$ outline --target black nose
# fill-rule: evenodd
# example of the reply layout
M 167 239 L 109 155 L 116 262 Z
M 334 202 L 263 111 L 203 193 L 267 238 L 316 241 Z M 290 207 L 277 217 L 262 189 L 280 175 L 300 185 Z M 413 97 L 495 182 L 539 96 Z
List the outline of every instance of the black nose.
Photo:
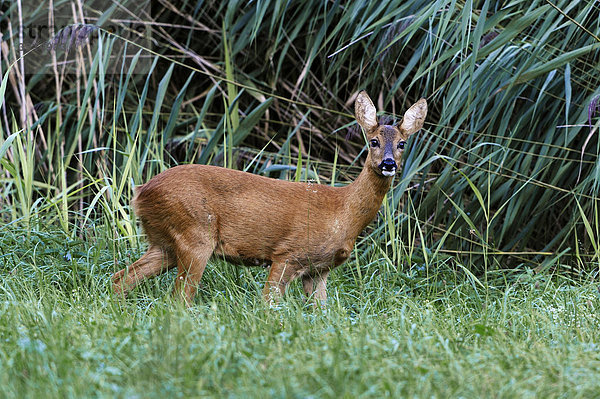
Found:
M 379 166 L 379 167 L 381 170 L 392 171 L 396 169 L 397 167 L 396 162 L 391 158 L 387 158 L 383 160 Z

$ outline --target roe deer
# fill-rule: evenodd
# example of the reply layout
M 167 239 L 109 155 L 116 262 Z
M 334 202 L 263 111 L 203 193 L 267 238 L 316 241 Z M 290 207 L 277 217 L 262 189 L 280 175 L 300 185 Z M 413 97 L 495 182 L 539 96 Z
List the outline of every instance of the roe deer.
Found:
M 271 264 L 263 294 L 269 303 L 283 294 L 287 285 L 297 277 L 301 277 L 306 296 L 314 295 L 314 302 L 326 300 L 326 278 L 332 269 L 345 262 L 351 253 L 358 235 L 376 216 L 398 166 L 407 138 L 422 127 L 427 111 L 426 99 L 420 100 L 407 110 L 401 124 L 394 126 L 378 124 L 375 107 L 366 92 L 361 91 L 356 98 L 355 115 L 359 124 L 365 129 L 369 145 L 368 155 L 362 171 L 355 181 L 345 187 L 333 187 L 319 184 L 284 181 L 220 167 L 193 164 L 177 166 L 162 172 L 137 189 L 133 205 L 145 231 L 150 245 L 146 253 L 132 265 L 114 274 L 112 278 L 114 291 L 124 295 L 145 278 L 156 275 L 177 266 L 175 293 L 182 295 L 187 305 L 191 304 L 210 255 L 222 256 L 229 260 L 252 265 Z

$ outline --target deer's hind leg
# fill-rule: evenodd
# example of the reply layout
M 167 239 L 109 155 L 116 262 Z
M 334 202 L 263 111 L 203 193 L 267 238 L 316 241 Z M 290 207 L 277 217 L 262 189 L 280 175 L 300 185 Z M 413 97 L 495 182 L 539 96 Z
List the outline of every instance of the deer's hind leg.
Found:
M 191 306 L 193 300 L 196 294 L 198 285 L 201 279 L 207 263 L 215 248 L 215 242 L 208 233 L 199 237 L 192 235 L 188 237 L 183 236 L 176 240 L 175 249 L 176 261 L 178 269 L 174 290 L 174 295 L 183 297 L 186 306 Z
M 152 244 L 143 256 L 131 265 L 117 272 L 112 276 L 113 288 L 114 292 L 118 295 L 124 296 L 142 281 L 147 278 L 158 275 L 176 266 L 175 257 L 166 250 Z

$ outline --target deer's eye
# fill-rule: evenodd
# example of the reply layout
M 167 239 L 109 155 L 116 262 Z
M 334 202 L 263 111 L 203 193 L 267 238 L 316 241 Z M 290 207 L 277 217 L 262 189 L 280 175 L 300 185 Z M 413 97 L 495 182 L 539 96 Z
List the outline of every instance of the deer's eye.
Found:
M 405 141 L 400 141 L 397 146 L 398 149 L 402 149 L 403 150 L 405 146 Z
M 380 146 L 379 140 L 375 139 L 371 139 L 370 142 L 371 147 L 374 148 L 375 148 Z

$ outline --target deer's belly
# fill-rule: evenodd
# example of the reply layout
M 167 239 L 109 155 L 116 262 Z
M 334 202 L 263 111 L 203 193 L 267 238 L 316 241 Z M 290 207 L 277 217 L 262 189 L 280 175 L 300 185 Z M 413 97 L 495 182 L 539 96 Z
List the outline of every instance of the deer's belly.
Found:
M 305 267 L 320 271 L 330 270 L 344 263 L 350 257 L 354 242 L 346 243 L 335 246 L 330 246 L 314 248 L 310 251 L 304 251 L 295 259 L 290 259 L 295 261 Z
M 344 263 L 349 257 L 354 246 L 354 240 L 336 240 L 331 238 L 310 242 L 303 245 L 295 245 L 289 242 L 284 245 L 279 245 L 274 248 L 269 246 L 246 248 L 244 246 L 228 244 L 227 242 L 219 241 L 213 254 L 217 257 L 221 257 L 234 264 L 250 266 L 268 266 L 273 262 L 289 262 L 306 270 L 330 270 Z

